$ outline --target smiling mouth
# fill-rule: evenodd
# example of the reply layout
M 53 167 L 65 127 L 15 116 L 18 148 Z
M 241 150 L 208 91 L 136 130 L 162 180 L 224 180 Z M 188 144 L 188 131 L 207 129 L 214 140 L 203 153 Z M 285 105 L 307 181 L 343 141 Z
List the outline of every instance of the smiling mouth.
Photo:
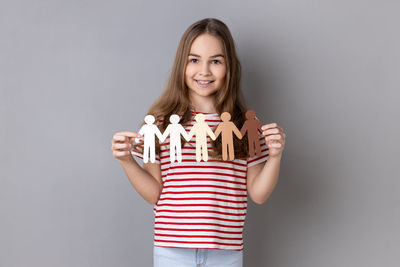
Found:
M 198 84 L 205 85 L 210 84 L 214 82 L 213 80 L 195 80 Z

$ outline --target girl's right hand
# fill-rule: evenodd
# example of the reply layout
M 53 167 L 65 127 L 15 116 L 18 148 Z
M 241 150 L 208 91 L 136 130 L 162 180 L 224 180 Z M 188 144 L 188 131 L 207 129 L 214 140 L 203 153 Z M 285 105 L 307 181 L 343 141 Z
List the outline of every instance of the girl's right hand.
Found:
M 111 148 L 113 152 L 113 156 L 118 159 L 124 161 L 133 158 L 131 153 L 133 146 L 133 144 L 132 144 L 135 140 L 135 138 L 139 138 L 143 137 L 139 134 L 134 132 L 119 132 L 115 134 L 114 135 L 112 141 L 112 146 Z

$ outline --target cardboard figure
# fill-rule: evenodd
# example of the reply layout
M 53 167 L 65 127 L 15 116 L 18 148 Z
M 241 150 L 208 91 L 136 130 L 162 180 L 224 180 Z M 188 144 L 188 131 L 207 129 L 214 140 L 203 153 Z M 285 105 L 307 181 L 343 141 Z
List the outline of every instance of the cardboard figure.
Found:
M 170 135 L 170 160 L 171 162 L 175 162 L 175 150 L 176 152 L 176 157 L 178 162 L 182 162 L 181 145 L 181 135 L 188 141 L 190 140 L 189 136 L 186 131 L 181 124 L 177 123 L 180 121 L 179 115 L 174 114 L 170 116 L 170 120 L 171 124 L 168 125 L 162 136 L 164 142 L 168 135 Z
M 255 111 L 249 109 L 246 113 L 246 117 L 247 119 L 244 124 L 240 132 L 242 132 L 241 133 L 243 137 L 247 131 L 248 138 L 249 150 L 250 157 L 252 157 L 256 155 L 259 156 L 261 155 L 261 151 L 259 139 L 258 131 L 262 132 L 261 126 L 262 126 L 261 122 L 257 119 L 255 115 Z M 256 154 L 255 152 L 256 149 Z
M 229 153 L 229 160 L 234 160 L 234 153 L 233 136 L 233 132 L 240 139 L 242 139 L 242 135 L 238 129 L 233 122 L 230 121 L 231 117 L 230 113 L 226 112 L 225 112 L 221 114 L 221 116 L 222 122 L 219 124 L 215 132 L 215 137 L 217 138 L 221 133 L 222 143 L 222 159 L 227 161 L 228 157 L 228 151 Z
M 162 142 L 164 141 L 163 137 L 157 126 L 153 124 L 155 120 L 154 116 L 150 115 L 146 115 L 148 116 L 145 116 L 144 120 L 146 124 L 142 126 L 138 133 L 144 136 L 144 140 L 143 161 L 145 163 L 147 163 L 149 158 L 149 149 L 150 151 L 150 160 L 153 164 L 155 161 L 155 136 L 156 134 L 161 143 Z M 138 138 L 134 141 L 138 142 Z
M 212 140 L 215 140 L 216 138 L 213 132 L 209 126 L 205 122 L 205 115 L 200 113 L 195 116 L 196 123 L 193 126 L 189 134 L 189 140 L 194 136 L 192 135 L 196 135 L 196 161 L 199 162 L 201 161 L 201 153 L 203 157 L 203 161 L 208 161 L 207 135 L 208 134 Z

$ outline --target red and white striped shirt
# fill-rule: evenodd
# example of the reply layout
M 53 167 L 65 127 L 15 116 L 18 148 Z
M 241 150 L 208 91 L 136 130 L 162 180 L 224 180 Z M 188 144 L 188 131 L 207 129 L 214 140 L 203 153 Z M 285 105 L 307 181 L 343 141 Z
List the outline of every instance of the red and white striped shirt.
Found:
M 247 199 L 246 176 L 247 168 L 267 160 L 269 154 L 264 138 L 260 134 L 261 155 L 246 159 L 236 159 L 232 161 L 215 160 L 210 157 L 207 162 L 202 161 L 196 162 L 195 141 L 195 136 L 182 147 L 182 162 L 170 162 L 169 136 L 160 146 L 160 155 L 156 157 L 156 163 L 161 163 L 161 170 L 163 185 L 163 189 L 159 199 L 153 209 L 155 214 L 154 235 L 154 246 L 189 248 L 206 248 L 236 250 L 243 250 L 243 228 L 247 211 Z M 216 126 L 222 121 L 217 113 L 203 113 L 206 118 L 205 122 L 215 131 Z M 189 132 L 195 120 L 183 127 Z M 132 154 L 142 158 L 142 154 L 132 150 Z M 207 137 L 208 147 L 211 151 L 210 137 Z

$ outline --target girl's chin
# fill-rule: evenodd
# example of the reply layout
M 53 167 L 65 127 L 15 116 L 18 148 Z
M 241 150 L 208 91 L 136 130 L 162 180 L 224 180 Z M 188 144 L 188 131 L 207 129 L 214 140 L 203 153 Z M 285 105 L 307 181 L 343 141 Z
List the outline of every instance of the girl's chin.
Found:
M 211 89 L 195 89 L 197 90 L 190 89 L 189 91 L 191 95 L 195 95 L 203 97 L 207 97 L 212 96 L 219 90 Z

